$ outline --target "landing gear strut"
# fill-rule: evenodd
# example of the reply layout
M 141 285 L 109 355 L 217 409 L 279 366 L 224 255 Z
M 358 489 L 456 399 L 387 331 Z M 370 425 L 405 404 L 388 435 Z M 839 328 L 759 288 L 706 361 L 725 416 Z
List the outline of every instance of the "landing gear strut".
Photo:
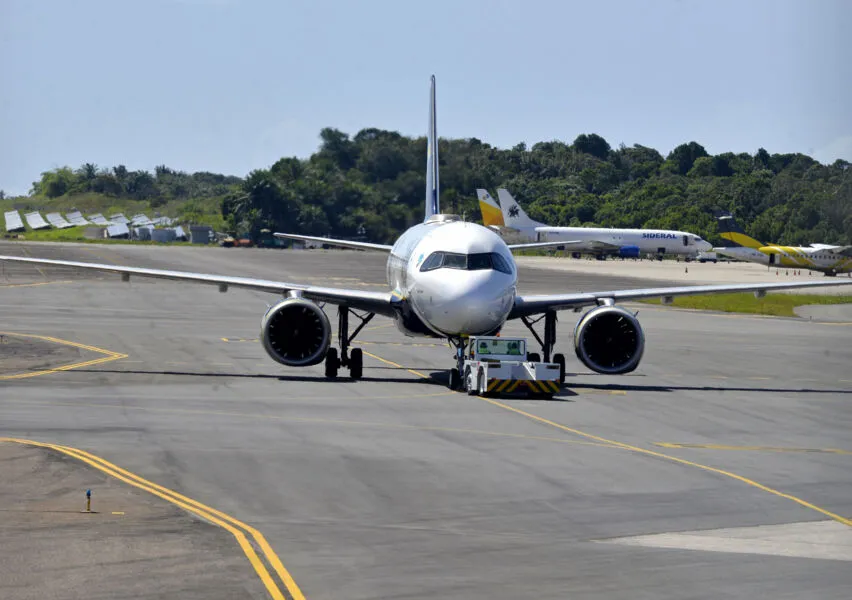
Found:
M 462 338 L 450 338 L 449 342 L 456 348 L 456 356 L 457 366 L 450 370 L 448 386 L 451 390 L 456 390 L 460 389 L 462 382 L 461 375 L 463 371 L 465 359 L 465 352 L 467 345 L 467 341 Z
M 540 317 L 533 319 L 529 317 L 521 317 L 522 321 L 542 348 L 543 358 L 544 362 L 551 362 L 551 355 L 555 346 L 556 340 L 556 312 L 551 310 L 546 312 Z M 566 363 L 564 355 L 560 353 L 552 354 L 552 362 L 559 365 L 559 382 L 561 386 L 565 381 L 565 365 Z M 544 339 L 542 339 L 534 327 L 540 320 L 544 320 L 544 325 L 543 329 Z M 530 353 L 527 358 L 531 361 L 537 362 L 537 355 L 534 353 Z
M 340 349 L 339 354 L 337 348 L 330 348 L 326 354 L 325 363 L 325 376 L 331 378 L 336 378 L 340 367 L 348 367 L 351 378 L 356 380 L 361 378 L 363 373 L 363 353 L 360 348 L 348 349 L 351 343 L 357 335 L 374 317 L 376 313 L 359 313 L 346 306 L 340 305 L 338 309 L 338 338 Z M 349 318 L 350 313 L 361 321 L 350 336 L 349 332 Z

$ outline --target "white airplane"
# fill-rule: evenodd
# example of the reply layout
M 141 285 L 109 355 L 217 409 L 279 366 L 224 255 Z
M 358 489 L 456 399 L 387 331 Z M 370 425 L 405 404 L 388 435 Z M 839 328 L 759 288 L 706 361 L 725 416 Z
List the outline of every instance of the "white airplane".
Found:
M 362 377 L 363 357 L 360 348 L 349 348 L 356 335 L 376 314 L 392 318 L 405 335 L 444 338 L 455 346 L 457 366 L 450 371 L 449 386 L 475 392 L 477 373 L 462 373 L 468 336 L 498 333 L 508 320 L 521 319 L 541 345 L 545 360 L 560 364 L 560 381 L 564 381 L 565 356 L 552 353 L 556 343 L 556 312 L 594 307 L 580 318 L 574 333 L 574 349 L 579 360 L 591 370 L 606 374 L 622 374 L 636 369 L 644 350 L 644 333 L 635 315 L 615 303 L 656 296 L 668 301 L 675 296 L 724 292 L 751 291 L 763 295 L 767 290 L 847 284 L 852 281 L 717 285 L 534 295 L 522 295 L 517 292 L 517 269 L 511 253 L 512 249 L 570 243 L 556 242 L 508 245 L 492 229 L 439 213 L 437 136 L 435 118 L 435 82 L 432 76 L 425 212 L 424 222 L 406 230 L 392 246 L 288 234 L 277 236 L 388 253 L 387 270 L 388 292 L 323 287 L 241 277 L 26 257 L 0 256 L 2 261 L 77 268 L 120 274 L 125 281 L 137 276 L 216 285 L 222 293 L 232 286 L 281 294 L 286 297 L 268 309 L 262 318 L 260 336 L 265 349 L 272 359 L 286 366 L 301 367 L 325 362 L 325 375 L 336 378 L 340 366 L 348 367 L 351 378 Z M 331 348 L 332 327 L 320 303 L 338 305 L 338 348 Z M 354 331 L 349 330 L 350 314 L 360 321 Z M 539 336 L 533 325 L 543 319 L 543 336 Z M 530 361 L 541 359 L 528 354 Z
M 517 202 L 505 188 L 498 190 L 499 206 L 486 190 L 478 189 L 477 193 L 484 224 L 498 231 L 507 239 L 546 241 L 577 240 L 581 243 L 571 246 L 575 253 L 592 253 L 601 258 L 610 255 L 635 258 L 641 255 L 694 255 L 699 252 L 712 250 L 712 245 L 696 235 L 688 232 L 668 230 L 566 227 L 552 227 L 530 219 Z
M 852 246 L 827 245 L 814 243 L 807 247 L 796 247 L 773 244 L 765 244 L 747 235 L 737 223 L 732 215 L 727 213 L 717 216 L 719 226 L 720 236 L 730 242 L 731 246 L 714 248 L 715 252 L 730 257 L 766 265 L 770 267 L 784 267 L 798 269 L 802 268 L 821 272 L 828 276 L 833 276 L 844 273 L 852 273 Z

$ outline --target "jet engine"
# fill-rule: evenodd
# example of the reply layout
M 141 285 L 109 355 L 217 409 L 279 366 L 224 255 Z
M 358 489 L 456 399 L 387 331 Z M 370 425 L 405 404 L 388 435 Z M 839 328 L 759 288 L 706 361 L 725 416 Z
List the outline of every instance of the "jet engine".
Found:
M 329 347 L 331 336 L 331 326 L 325 313 L 316 303 L 300 298 L 288 298 L 271 307 L 262 318 L 260 337 L 266 351 L 275 361 L 288 366 L 307 366 L 317 364 L 323 360 Z
M 633 245 L 629 245 L 627 246 L 621 246 L 618 253 L 619 257 L 624 258 L 638 258 L 640 255 L 640 247 Z
M 574 334 L 574 342 L 576 355 L 585 366 L 596 372 L 606 374 L 621 374 L 631 372 L 638 366 L 644 350 L 644 333 L 636 317 L 625 309 L 615 306 L 600 306 L 586 313 L 577 324 Z

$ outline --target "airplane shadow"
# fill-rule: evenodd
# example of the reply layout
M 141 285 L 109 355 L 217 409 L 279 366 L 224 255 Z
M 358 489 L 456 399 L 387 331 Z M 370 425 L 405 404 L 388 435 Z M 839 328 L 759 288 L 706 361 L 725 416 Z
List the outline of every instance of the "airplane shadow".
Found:
M 526 392 L 514 394 L 489 394 L 487 397 L 499 398 L 509 400 L 530 400 L 552 402 L 574 402 L 570 398 L 579 395 L 572 390 L 563 387 L 560 391 L 555 394 L 550 398 L 534 396 L 528 396 Z M 449 371 L 433 371 L 429 373 L 430 380 L 445 387 L 449 385 Z
M 375 382 L 409 384 L 413 383 L 422 384 L 430 384 L 429 380 L 418 378 L 380 377 L 363 377 L 358 380 L 353 380 L 344 375 L 332 380 L 322 376 L 275 375 L 267 374 L 221 372 L 196 372 L 169 370 L 139 370 L 77 369 L 73 372 L 80 373 L 134 375 L 156 375 L 203 378 L 236 378 L 265 380 L 276 380 L 290 382 L 329 382 L 349 384 L 356 384 L 360 382 Z
M 157 375 L 193 378 L 230 378 L 264 380 L 276 380 L 284 382 L 310 382 L 319 383 L 332 381 L 345 384 L 357 384 L 361 382 L 427 385 L 448 387 L 449 370 L 432 371 L 420 368 L 421 372 L 426 372 L 428 378 L 410 377 L 365 376 L 358 380 L 353 380 L 344 374 L 331 381 L 322 375 L 311 376 L 297 375 L 281 375 L 214 371 L 195 372 L 176 370 L 140 369 L 130 370 L 108 369 L 76 369 L 75 373 L 130 375 Z M 564 386 L 552 399 L 536 398 L 530 399 L 558 402 L 573 402 L 569 399 L 577 396 L 584 390 L 627 392 L 662 392 L 667 393 L 691 391 L 704 392 L 736 392 L 780 394 L 852 394 L 852 389 L 824 389 L 802 388 L 759 387 L 712 385 L 707 386 L 635 384 L 604 384 L 572 382 L 570 373 Z M 398 367 L 379 366 L 364 370 L 383 370 L 400 372 Z M 518 394 L 515 398 L 524 399 L 524 394 Z M 418 370 L 417 367 L 404 367 L 405 369 Z

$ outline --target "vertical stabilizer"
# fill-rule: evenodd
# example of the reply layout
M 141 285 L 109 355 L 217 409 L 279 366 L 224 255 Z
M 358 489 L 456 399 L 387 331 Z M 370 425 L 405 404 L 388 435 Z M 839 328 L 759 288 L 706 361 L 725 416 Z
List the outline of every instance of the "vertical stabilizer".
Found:
M 495 226 L 500 227 L 505 226 L 504 218 L 499 205 L 490 195 L 485 189 L 477 189 L 477 195 L 482 216 L 484 226 L 489 227 Z
M 728 213 L 724 213 L 717 216 L 720 237 L 730 242 L 734 246 L 758 249 L 766 245 L 747 235 L 735 220 L 733 216 Z
M 427 160 L 426 183 L 425 215 L 424 220 L 428 220 L 433 215 L 440 214 L 439 203 L 438 140 L 436 122 L 436 107 L 435 76 L 432 74 L 431 81 L 429 119 L 429 127 L 427 137 Z
M 514 228 L 525 228 L 541 226 L 544 224 L 531 220 L 528 216 L 506 189 L 500 188 L 498 191 L 498 196 L 503 217 L 506 226 Z

